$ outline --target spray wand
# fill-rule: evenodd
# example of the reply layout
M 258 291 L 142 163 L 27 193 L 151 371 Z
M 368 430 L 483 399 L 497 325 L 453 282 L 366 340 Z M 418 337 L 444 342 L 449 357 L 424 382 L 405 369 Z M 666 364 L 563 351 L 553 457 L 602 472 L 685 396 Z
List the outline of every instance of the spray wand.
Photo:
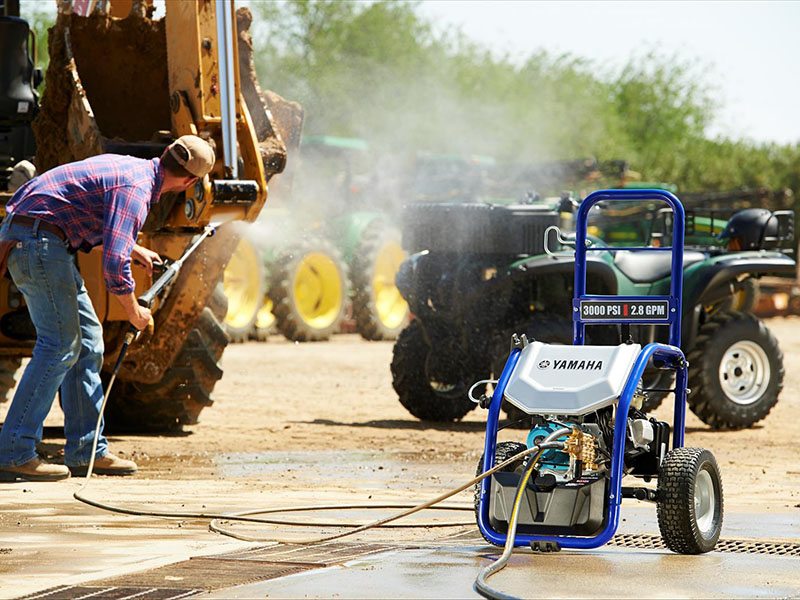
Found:
M 184 253 L 180 258 L 169 263 L 164 271 L 147 291 L 137 299 L 140 306 L 150 309 L 167 287 L 177 276 L 184 263 L 206 238 L 213 236 L 216 230 L 215 225 L 208 225 L 200 236 Z M 103 405 L 104 406 L 112 386 L 131 343 L 138 338 L 140 332 L 132 324 L 123 338 L 123 343 L 113 369 L 110 381 L 107 387 Z

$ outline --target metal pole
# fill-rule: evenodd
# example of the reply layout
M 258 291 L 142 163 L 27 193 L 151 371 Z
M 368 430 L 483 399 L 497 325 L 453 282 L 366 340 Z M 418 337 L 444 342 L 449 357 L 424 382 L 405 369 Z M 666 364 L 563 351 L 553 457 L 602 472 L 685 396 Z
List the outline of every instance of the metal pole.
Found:
M 220 99 L 223 145 L 223 159 L 227 177 L 238 180 L 238 156 L 236 126 L 235 70 L 233 45 L 235 41 L 233 18 L 233 0 L 216 0 L 215 8 L 217 25 L 217 41 L 220 90 Z

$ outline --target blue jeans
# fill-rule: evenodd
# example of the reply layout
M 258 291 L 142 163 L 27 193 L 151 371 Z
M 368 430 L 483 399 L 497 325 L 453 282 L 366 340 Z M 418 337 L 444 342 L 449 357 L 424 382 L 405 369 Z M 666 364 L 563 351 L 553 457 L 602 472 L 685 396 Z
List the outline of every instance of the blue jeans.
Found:
M 8 270 L 14 282 L 24 297 L 37 335 L 32 357 L 20 380 L 0 434 L 0 467 L 21 465 L 36 457 L 36 444 L 41 440 L 43 423 L 60 387 L 66 441 L 65 464 L 69 466 L 83 466 L 90 461 L 93 435 L 103 398 L 103 390 L 100 375 L 104 351 L 102 329 L 75 262 L 75 256 L 69 252 L 67 244 L 51 232 L 39 230 L 37 225 L 30 227 L 14 224 L 6 218 L 0 227 L 0 240 L 19 240 L 8 259 Z M 107 454 L 107 440 L 100 434 L 96 455 L 97 459 Z

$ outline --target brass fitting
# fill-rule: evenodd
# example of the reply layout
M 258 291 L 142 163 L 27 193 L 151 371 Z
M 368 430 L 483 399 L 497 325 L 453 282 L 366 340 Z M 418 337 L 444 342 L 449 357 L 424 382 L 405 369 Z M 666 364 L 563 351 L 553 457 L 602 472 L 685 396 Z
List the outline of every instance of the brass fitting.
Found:
M 582 462 L 585 469 L 595 471 L 600 468 L 596 462 L 597 455 L 596 451 L 597 447 L 597 441 L 593 435 L 586 433 L 575 427 L 564 443 L 564 451 L 574 459 Z

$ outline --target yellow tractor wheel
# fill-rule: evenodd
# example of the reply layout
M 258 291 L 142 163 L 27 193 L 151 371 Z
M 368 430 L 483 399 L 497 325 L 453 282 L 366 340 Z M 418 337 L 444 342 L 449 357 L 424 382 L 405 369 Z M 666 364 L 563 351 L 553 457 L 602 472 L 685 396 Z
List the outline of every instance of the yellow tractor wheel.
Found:
M 352 261 L 351 274 L 355 293 L 353 299 L 353 313 L 359 333 L 367 340 L 394 340 L 409 322 L 409 308 L 395 284 L 395 276 L 406 255 L 400 243 L 400 233 L 396 229 L 377 223 L 366 231 Z
M 263 260 L 257 247 L 246 238 L 242 237 L 224 272 L 223 281 L 223 288 L 228 300 L 228 309 L 224 321 L 226 331 L 233 342 L 242 342 L 248 340 L 255 332 L 257 317 L 264 301 L 265 287 L 265 277 Z
M 348 296 L 346 267 L 337 249 L 326 240 L 320 239 L 308 242 L 284 252 L 274 266 L 269 287 L 269 297 L 272 302 L 276 327 L 288 339 L 294 341 L 323 341 L 339 330 L 345 314 L 346 302 Z

